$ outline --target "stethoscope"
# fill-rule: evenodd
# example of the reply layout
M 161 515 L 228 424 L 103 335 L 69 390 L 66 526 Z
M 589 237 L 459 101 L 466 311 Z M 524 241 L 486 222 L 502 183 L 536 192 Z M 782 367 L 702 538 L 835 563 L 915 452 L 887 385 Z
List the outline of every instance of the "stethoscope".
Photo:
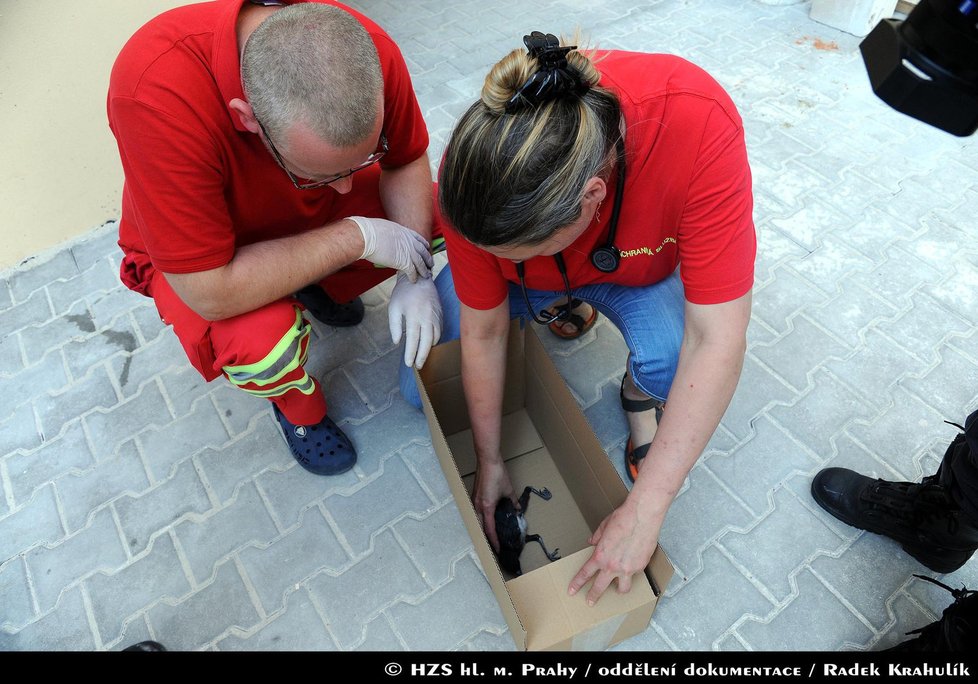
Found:
M 624 188 L 625 174 L 625 153 L 623 139 L 619 138 L 616 143 L 617 161 L 617 176 L 613 208 L 610 220 L 609 232 L 605 244 L 595 247 L 590 254 L 590 261 L 595 268 L 604 273 L 616 272 L 620 264 L 621 256 L 619 249 L 614 245 Z M 549 317 L 544 317 L 537 314 L 530 303 L 525 281 L 525 269 L 524 262 L 517 262 L 515 266 L 520 282 L 522 293 L 527 310 L 536 322 L 542 325 L 548 325 L 556 321 L 568 319 L 571 313 L 573 299 L 562 252 L 553 255 L 564 284 L 567 301 L 565 306 L 557 308 L 557 313 Z

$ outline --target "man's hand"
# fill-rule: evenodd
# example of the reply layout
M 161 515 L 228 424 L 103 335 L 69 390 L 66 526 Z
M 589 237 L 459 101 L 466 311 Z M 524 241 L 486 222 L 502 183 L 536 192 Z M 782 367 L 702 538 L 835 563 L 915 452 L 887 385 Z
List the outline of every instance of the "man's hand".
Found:
M 506 497 L 510 498 L 519 511 L 519 504 L 515 497 L 515 491 L 504 463 L 501 459 L 490 462 L 479 462 L 475 476 L 472 497 L 474 506 L 487 538 L 494 550 L 498 553 L 499 549 L 499 543 L 495 527 L 495 508 L 501 498 Z
M 641 520 L 636 509 L 627 501 L 604 519 L 588 542 L 596 547 L 589 559 L 573 579 L 568 588 L 568 593 L 573 596 L 593 577 L 594 581 L 587 595 L 588 605 L 594 605 L 613 580 L 618 579 L 618 593 L 626 593 L 631 589 L 632 576 L 646 567 L 655 549 L 659 531 L 658 527 L 650 529 L 648 523 Z
M 348 218 L 358 226 L 363 237 L 364 249 L 359 259 L 366 259 L 378 265 L 393 268 L 402 272 L 412 284 L 419 278 L 429 278 L 434 261 L 427 241 L 419 234 L 397 223 L 384 219 L 355 216 Z
M 398 274 L 396 283 L 391 295 L 388 311 L 390 331 L 394 344 L 399 343 L 402 333 L 406 331 L 404 361 L 405 365 L 421 368 L 426 360 L 432 346 L 440 340 L 442 326 L 442 309 L 433 279 L 427 278 L 412 282 L 403 274 Z

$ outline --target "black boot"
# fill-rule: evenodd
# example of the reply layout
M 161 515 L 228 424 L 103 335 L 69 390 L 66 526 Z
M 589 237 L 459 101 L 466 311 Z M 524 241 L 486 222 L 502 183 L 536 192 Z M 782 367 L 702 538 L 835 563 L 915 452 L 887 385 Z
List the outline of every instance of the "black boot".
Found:
M 960 509 L 936 475 L 924 479 L 920 484 L 875 480 L 844 468 L 828 468 L 819 472 L 812 482 L 811 493 L 816 502 L 835 517 L 852 526 L 889 537 L 899 542 L 908 553 L 933 571 L 943 573 L 951 572 L 962 566 L 978 548 L 978 526 Z
M 978 641 L 978 591 L 972 591 L 965 588 L 956 590 L 942 583 L 927 577 L 915 575 L 921 579 L 929 581 L 949 591 L 954 598 L 954 602 L 944 610 L 940 619 L 924 627 L 908 633 L 918 635 L 887 650 L 903 652 L 961 652 L 973 650 Z

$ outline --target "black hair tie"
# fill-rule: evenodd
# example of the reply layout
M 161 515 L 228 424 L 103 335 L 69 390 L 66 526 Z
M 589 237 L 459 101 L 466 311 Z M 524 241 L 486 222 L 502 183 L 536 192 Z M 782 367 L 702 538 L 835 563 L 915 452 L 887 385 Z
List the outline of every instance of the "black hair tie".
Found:
M 582 79 L 578 71 L 568 64 L 566 55 L 578 46 L 560 46 L 558 38 L 552 34 L 545 34 L 534 30 L 530 35 L 524 35 L 523 41 L 528 50 L 528 55 L 538 60 L 538 69 L 517 91 L 507 102 L 505 107 L 506 113 L 513 113 L 525 107 L 534 107 L 544 102 L 558 99 L 568 95 L 580 95 L 588 91 L 589 87 Z

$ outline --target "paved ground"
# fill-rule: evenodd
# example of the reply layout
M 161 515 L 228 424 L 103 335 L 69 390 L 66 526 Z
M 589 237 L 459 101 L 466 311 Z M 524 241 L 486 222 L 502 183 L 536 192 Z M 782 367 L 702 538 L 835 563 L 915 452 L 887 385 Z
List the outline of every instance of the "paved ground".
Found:
M 487 67 L 531 29 L 569 32 L 581 25 L 601 47 L 678 53 L 706 67 L 728 88 L 744 115 L 755 182 L 759 256 L 749 353 L 738 391 L 719 429 L 670 511 L 660 540 L 678 571 L 647 630 L 619 649 L 828 650 L 879 649 L 938 616 L 950 597 L 911 575 L 925 570 L 894 544 L 837 523 L 814 505 L 807 491 L 812 475 L 825 465 L 843 465 L 889 478 L 915 479 L 933 471 L 958 421 L 978 404 L 978 262 L 973 223 L 978 177 L 975 142 L 958 140 L 894 113 L 871 96 L 854 38 L 808 20 L 806 4 L 778 7 L 736 0 L 587 1 L 399 2 L 374 0 L 355 3 L 392 32 L 404 49 L 432 134 L 437 159 L 455 118 L 475 95 Z M 394 376 L 399 356 L 386 333 L 385 287 L 370 292 L 366 322 L 352 331 L 317 328 L 311 366 L 325 382 L 330 403 L 361 451 L 357 469 L 333 480 L 309 476 L 290 457 L 266 403 L 198 378 L 149 302 L 119 286 L 118 259 L 111 223 L 82 241 L 0 278 L 0 649 L 115 649 L 152 636 L 174 649 L 509 649 L 513 646 L 434 457 L 423 417 L 399 399 Z M 552 352 L 614 462 L 620 464 L 627 429 L 616 400 L 625 348 L 615 329 L 604 322 L 577 343 L 551 343 Z M 978 561 L 944 579 L 978 588 Z

